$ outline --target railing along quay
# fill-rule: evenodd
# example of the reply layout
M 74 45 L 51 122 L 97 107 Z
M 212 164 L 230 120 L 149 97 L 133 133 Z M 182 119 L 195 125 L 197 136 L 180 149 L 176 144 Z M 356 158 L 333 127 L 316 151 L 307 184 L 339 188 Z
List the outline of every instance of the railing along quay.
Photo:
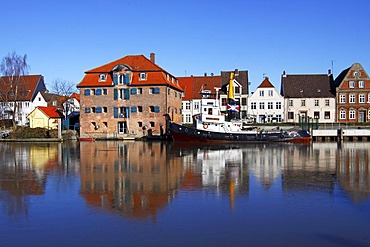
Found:
M 342 142 L 340 141 L 349 142 L 363 142 L 370 141 L 370 128 L 362 127 L 344 127 L 346 126 L 334 129 L 330 129 L 324 128 L 314 129 L 311 131 L 312 139 L 315 142 L 329 142 L 333 141 Z

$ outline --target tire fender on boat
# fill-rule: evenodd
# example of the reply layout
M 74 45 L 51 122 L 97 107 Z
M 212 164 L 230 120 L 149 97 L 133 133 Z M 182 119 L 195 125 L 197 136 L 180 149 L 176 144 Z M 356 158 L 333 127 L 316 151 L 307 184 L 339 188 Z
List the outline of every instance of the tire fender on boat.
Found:
M 206 129 L 208 128 L 208 123 L 203 123 L 203 128 Z

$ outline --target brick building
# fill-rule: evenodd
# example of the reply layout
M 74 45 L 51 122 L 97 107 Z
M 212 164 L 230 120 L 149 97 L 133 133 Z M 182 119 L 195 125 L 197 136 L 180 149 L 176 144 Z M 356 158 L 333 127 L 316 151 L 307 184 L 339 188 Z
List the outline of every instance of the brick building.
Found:
M 181 122 L 181 99 L 183 90 L 180 86 L 176 77 L 155 64 L 155 56 L 152 52 L 149 59 L 142 55 L 129 55 L 93 69 L 86 71 L 83 79 L 77 86 L 80 90 L 80 138 L 95 138 L 100 139 L 138 137 L 151 133 L 158 135 L 165 130 L 165 114 L 169 114 L 172 119 L 176 122 Z
M 336 105 L 337 121 L 343 123 L 370 122 L 370 79 L 368 75 L 360 63 L 354 63 L 352 66 L 342 71 L 335 80 L 334 84 L 334 88 L 336 95 Z

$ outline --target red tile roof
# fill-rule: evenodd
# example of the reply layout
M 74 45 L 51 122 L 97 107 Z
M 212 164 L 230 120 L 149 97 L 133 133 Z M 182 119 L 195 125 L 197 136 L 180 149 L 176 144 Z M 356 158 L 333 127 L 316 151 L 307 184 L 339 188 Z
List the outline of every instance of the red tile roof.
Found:
M 23 75 L 25 76 L 21 76 L 18 85 L 18 94 L 17 99 L 14 99 L 14 97 L 9 97 L 8 100 L 27 101 L 31 101 L 39 82 L 43 79 L 41 75 Z M 0 77 L 0 92 L 9 92 L 11 91 L 10 82 L 10 77 L 8 76 L 2 76 L 4 77 Z M 5 99 L 1 99 L 0 101 L 1 101 Z
M 274 87 L 271 82 L 270 82 L 268 77 L 265 77 L 265 78 L 262 82 L 257 88 L 274 88 Z
M 166 71 L 142 55 L 129 55 L 93 69 L 86 71 L 84 77 L 77 87 L 106 87 L 113 86 L 113 80 L 111 71 L 116 65 L 120 64 L 129 66 L 133 74 L 132 80 L 130 86 L 151 85 L 168 85 L 181 91 L 183 90 L 180 85 L 176 82 L 178 78 L 176 78 Z M 99 77 L 101 73 L 107 74 L 106 81 L 99 81 Z M 146 72 L 146 80 L 140 80 L 139 76 L 141 72 Z M 171 75 L 168 78 L 167 75 Z
M 184 89 L 185 93 L 184 97 L 181 99 L 185 100 L 196 99 L 201 99 L 202 97 L 203 96 L 199 93 L 203 90 L 209 90 L 213 93 L 215 93 L 215 87 L 221 88 L 221 76 L 192 76 L 190 77 L 180 77 L 178 78 L 180 86 Z
M 74 98 L 75 99 L 79 102 L 80 102 L 80 94 L 74 93 L 73 92 L 70 96 L 70 98 Z
M 59 118 L 61 117 L 56 107 L 48 107 L 38 106 L 37 108 L 39 109 L 46 115 L 50 118 Z

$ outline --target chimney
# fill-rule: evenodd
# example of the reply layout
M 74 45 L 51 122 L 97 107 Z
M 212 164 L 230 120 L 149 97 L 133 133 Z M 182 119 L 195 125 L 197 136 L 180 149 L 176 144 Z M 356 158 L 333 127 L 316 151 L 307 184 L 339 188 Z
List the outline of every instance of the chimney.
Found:
M 150 61 L 155 64 L 155 53 L 150 53 Z
M 286 77 L 286 71 L 284 69 L 282 76 L 285 77 Z
M 238 76 L 239 74 L 239 73 L 238 69 L 235 69 L 234 76 Z
M 332 73 L 331 69 L 328 69 L 328 75 L 329 77 Z
M 207 73 L 204 73 L 204 77 L 207 77 Z

